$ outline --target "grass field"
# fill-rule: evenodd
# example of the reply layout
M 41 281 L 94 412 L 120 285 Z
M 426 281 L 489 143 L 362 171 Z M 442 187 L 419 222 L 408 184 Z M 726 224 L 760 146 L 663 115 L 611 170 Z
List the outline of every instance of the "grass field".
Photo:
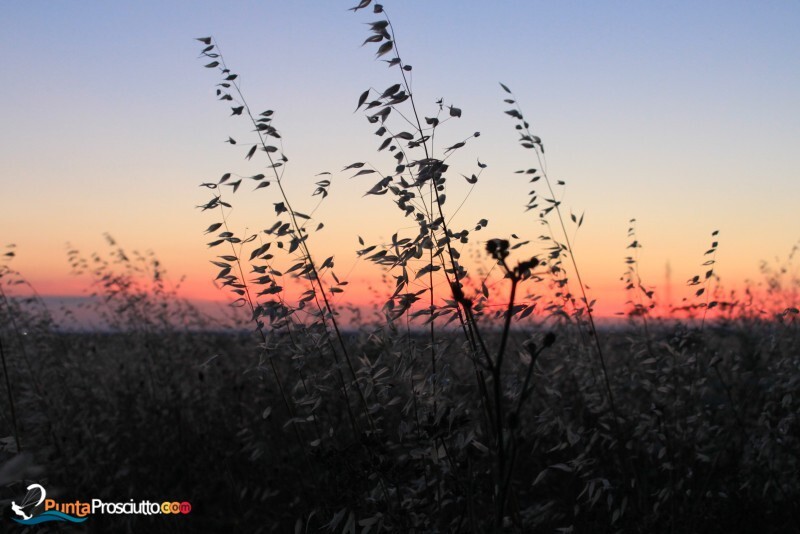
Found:
M 349 379 L 350 404 L 344 401 L 320 331 L 269 334 L 267 356 L 290 382 L 284 384 L 292 409 L 291 419 L 269 368 L 254 334 L 212 333 L 138 325 L 130 331 L 113 333 L 57 333 L 15 307 L 16 325 L 23 337 L 3 329 L 3 348 L 15 403 L 17 431 L 14 435 L 7 405 L 3 412 L 3 457 L 12 459 L 18 435 L 25 459 L 17 469 L 67 498 L 190 500 L 194 509 L 186 518 L 92 517 L 86 532 L 222 532 L 287 532 L 301 521 L 303 531 L 483 532 L 492 529 L 496 460 L 490 425 L 476 382 L 475 370 L 458 332 L 443 334 L 437 345 L 437 376 L 432 377 L 425 332 L 403 332 L 386 325 L 373 325 L 345 334 L 345 344 L 358 358 L 356 373 L 368 404 L 362 412 Z M 597 365 L 574 324 L 551 328 L 556 341 L 536 359 L 529 400 L 519 413 L 510 409 L 507 432 L 513 457 L 504 530 L 599 532 L 791 532 L 797 525 L 799 422 L 798 417 L 798 324 L 741 319 L 700 330 L 681 324 L 653 324 L 648 335 L 634 325 L 601 332 L 619 423 L 613 423 Z M 529 341 L 542 345 L 543 332 L 519 330 L 511 339 L 503 394 L 510 403 L 517 400 L 531 359 Z M 5 479 L 4 497 L 11 498 L 21 484 Z M 487 341 L 496 344 L 497 331 Z

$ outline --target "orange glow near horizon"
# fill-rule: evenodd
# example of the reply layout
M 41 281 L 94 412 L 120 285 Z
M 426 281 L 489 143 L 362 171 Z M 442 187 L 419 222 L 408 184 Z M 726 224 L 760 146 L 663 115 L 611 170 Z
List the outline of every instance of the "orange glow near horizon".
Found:
M 746 285 L 742 283 L 729 287 L 711 285 L 713 295 L 708 298 L 693 296 L 697 288 L 685 287 L 673 288 L 671 310 L 665 299 L 666 290 L 661 286 L 653 286 L 655 307 L 647 310 L 647 315 L 654 318 L 672 318 L 703 315 L 702 306 L 709 302 L 720 302 L 715 310 L 709 310 L 708 317 L 729 316 L 728 305 L 732 303 L 742 305 L 749 301 L 754 303 L 753 309 L 765 308 L 759 313 L 769 316 L 797 306 L 798 291 L 797 280 L 790 280 L 782 287 L 769 287 L 766 283 Z M 350 308 L 358 308 L 364 313 L 382 308 L 391 292 L 391 283 L 381 276 L 355 278 L 343 288 L 343 293 L 327 294 L 334 308 L 344 312 Z M 600 320 L 627 318 L 633 308 L 631 300 L 648 306 L 649 301 L 640 299 L 636 291 L 625 291 L 621 280 L 617 286 L 603 286 L 587 289 L 587 296 L 593 303 L 593 316 Z M 11 296 L 29 294 L 31 287 L 42 297 L 88 297 L 94 290 L 102 295 L 102 288 L 92 286 L 87 276 L 62 278 L 43 278 L 29 281 L 30 286 L 18 285 L 13 291 L 7 291 Z M 236 297 L 229 289 L 215 287 L 210 276 L 204 281 L 198 275 L 182 281 L 176 292 L 177 297 L 196 302 L 230 304 Z M 520 283 L 516 304 L 529 304 L 535 301 L 537 305 L 532 317 L 548 316 L 547 305 L 563 305 L 563 299 L 555 298 L 552 289 L 548 289 L 547 284 L 529 281 Z M 491 283 L 491 298 L 486 304 L 484 313 L 491 316 L 507 307 L 508 289 L 507 281 L 498 279 Z M 285 283 L 283 296 L 290 305 L 296 303 L 298 297 L 307 287 L 307 282 L 292 279 Z M 443 299 L 453 299 L 443 282 L 435 288 L 437 305 L 443 304 Z M 412 311 L 428 307 L 428 293 L 422 295 Z M 467 298 L 475 298 L 474 285 L 467 280 Z M 250 289 L 254 296 L 260 286 L 252 285 Z M 329 290 L 331 278 L 326 277 L 325 287 Z M 570 314 L 573 306 L 566 304 L 564 309 Z M 168 289 L 175 286 L 168 280 L 166 285 Z M 581 298 L 575 297 L 577 303 Z

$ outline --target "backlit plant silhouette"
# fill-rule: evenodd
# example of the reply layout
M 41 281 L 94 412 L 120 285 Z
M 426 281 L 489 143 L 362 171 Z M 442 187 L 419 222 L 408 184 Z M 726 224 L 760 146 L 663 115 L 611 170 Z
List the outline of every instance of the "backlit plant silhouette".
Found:
M 373 180 L 364 195 L 394 205 L 401 226 L 412 220 L 412 230 L 396 231 L 388 242 L 366 243 L 360 236 L 357 257 L 373 264 L 392 284 L 377 321 L 356 333 L 345 330 L 335 297 L 349 284 L 335 273 L 335 258 L 316 259 L 314 236 L 325 224 L 298 210 L 282 184 L 290 162 L 283 152 L 273 110 L 253 111 L 213 37 L 199 38 L 206 67 L 218 72 L 217 97 L 252 127 L 251 138 L 227 139 L 247 160 L 263 158 L 263 172 L 245 177 L 229 171 L 216 181 L 202 183 L 213 195 L 200 209 L 217 214 L 208 229 L 220 283 L 235 294 L 235 305 L 246 308 L 260 340 L 259 368 L 268 369 L 280 395 L 285 426 L 292 429 L 295 444 L 284 447 L 283 457 L 298 455 L 303 459 L 295 463 L 302 500 L 297 505 L 296 529 L 322 527 L 336 531 L 503 531 L 651 528 L 669 513 L 671 528 L 702 523 L 696 505 L 719 461 L 700 453 L 713 414 L 705 411 L 700 421 L 690 407 L 713 392 L 692 345 L 694 332 L 680 330 L 667 342 L 657 343 L 648 311 L 655 307 L 652 290 L 645 289 L 638 272 L 638 241 L 631 226 L 633 255 L 627 259 L 626 288 L 637 293 L 630 315 L 643 318 L 644 350 L 609 358 L 570 235 L 585 221 L 561 205 L 563 182 L 548 177 L 542 139 L 534 134 L 509 86 L 500 84 L 522 148 L 531 152 L 534 167 L 517 172 L 534 185 L 525 208 L 544 231 L 533 243 L 515 236 L 486 238 L 477 243 L 494 266 L 475 272 L 464 251 L 489 224 L 485 217 L 466 228 L 454 228 L 450 180 L 463 180 L 473 189 L 488 165 L 478 160 L 474 169 L 452 170 L 449 159 L 481 134 L 476 131 L 447 146 L 440 142 L 442 129 L 457 125 L 463 109 L 444 99 L 431 103 L 417 101 L 410 77 L 413 67 L 400 55 L 398 37 L 385 7 L 363 0 L 352 11 L 370 10 L 375 17 L 361 46 L 375 46 L 376 57 L 396 72 L 395 84 L 361 91 L 356 104 L 377 137 L 379 158 L 341 164 L 346 177 Z M 274 213 L 260 231 L 238 236 L 229 223 L 234 194 L 249 183 Z M 310 195 L 329 202 L 332 173 L 319 174 Z M 743 427 L 730 382 L 717 371 L 714 377 Z M 663 468 L 665 455 L 673 466 L 682 461 L 686 471 Z M 627 379 L 640 371 L 645 376 L 639 384 Z M 710 284 L 711 269 L 699 283 Z M 290 288 L 302 287 L 296 299 Z

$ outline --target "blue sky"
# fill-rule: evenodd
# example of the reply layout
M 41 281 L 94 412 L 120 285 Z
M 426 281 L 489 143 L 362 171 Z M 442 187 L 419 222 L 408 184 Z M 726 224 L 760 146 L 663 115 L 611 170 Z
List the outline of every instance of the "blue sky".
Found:
M 730 285 L 758 276 L 758 261 L 785 254 L 800 237 L 796 204 L 800 188 L 794 157 L 800 136 L 800 4 L 793 2 L 386 2 L 403 59 L 412 65 L 416 100 L 432 114 L 439 96 L 465 110 L 461 121 L 449 123 L 443 135 L 455 142 L 478 130 L 483 134 L 452 162 L 459 172 L 472 173 L 477 157 L 490 165 L 458 217 L 465 227 L 486 216 L 494 236 L 515 232 L 535 237 L 540 228 L 522 209 L 528 188 L 512 171 L 532 166 L 527 152 L 517 147 L 512 123 L 503 113 L 501 81 L 513 88 L 536 134 L 544 140 L 551 177 L 567 181 L 564 204 L 587 218 L 577 237 L 578 253 L 590 267 L 589 285 L 618 289 L 629 218 L 637 218 L 644 272 L 654 284 L 662 282 L 665 263 L 672 263 L 676 284 L 696 273 L 712 229 L 721 229 L 718 271 Z M 207 197 L 197 186 L 231 170 L 247 175 L 250 167 L 221 140 L 247 134 L 246 125 L 228 119 L 226 107 L 214 101 L 214 74 L 202 67 L 194 37 L 214 35 L 255 109 L 274 109 L 290 161 L 287 188 L 308 207 L 315 174 L 361 160 L 386 165 L 389 157 L 376 154 L 375 129 L 353 110 L 358 96 L 366 87 L 384 88 L 396 81 L 396 72 L 374 61 L 374 48 L 360 46 L 373 15 L 366 10 L 354 14 L 346 9 L 356 2 L 17 2 L 0 4 L 0 44 L 4 51 L 4 78 L 0 88 L 0 179 L 4 207 L 0 215 L 0 242 L 18 244 L 17 267 L 46 290 L 56 291 L 68 281 L 65 242 L 88 251 L 102 248 L 102 232 L 109 232 L 128 248 L 155 249 L 174 277 L 185 273 L 196 287 L 208 287 L 213 274 L 202 230 L 210 222 L 194 207 Z M 360 199 L 372 183 L 335 175 L 331 198 L 319 209 L 331 235 L 320 246 L 337 254 L 342 265 L 353 264 L 357 235 L 370 239 L 386 238 L 406 223 L 394 215 L 384 224 L 388 198 Z M 248 204 L 244 196 L 234 219 L 241 229 L 271 226 L 259 198 Z M 452 199 L 462 199 L 467 189 L 455 189 Z M 358 270 L 353 276 L 371 276 L 369 269 Z

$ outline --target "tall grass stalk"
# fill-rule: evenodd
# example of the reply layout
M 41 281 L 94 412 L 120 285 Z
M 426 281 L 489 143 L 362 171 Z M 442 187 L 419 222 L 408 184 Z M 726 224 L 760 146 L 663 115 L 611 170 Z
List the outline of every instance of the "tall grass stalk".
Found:
M 398 69 L 402 78 L 402 83 L 411 105 L 412 114 L 416 131 L 419 136 L 426 160 L 431 160 L 436 128 L 435 124 L 431 130 L 430 140 L 426 139 L 425 130 L 422 126 L 415 98 L 406 74 L 411 69 L 403 60 L 399 51 L 395 31 L 386 9 L 382 7 L 377 13 L 382 13 L 388 26 L 390 39 L 396 56 Z M 479 348 L 488 356 L 488 352 L 481 338 L 474 316 L 467 313 L 462 303 L 457 302 L 456 312 L 461 326 L 474 354 L 478 354 Z M 462 284 L 460 264 L 457 260 L 450 239 L 446 239 L 444 243 L 449 261 L 449 270 L 446 265 L 443 270 L 448 286 L 460 288 Z M 442 234 L 449 237 L 450 233 L 443 207 L 443 197 L 436 192 L 437 181 L 434 176 L 429 182 L 431 206 L 435 205 L 442 228 Z M 431 306 L 434 306 L 433 283 L 433 270 L 430 274 L 431 288 Z M 429 265 L 433 266 L 433 248 L 431 248 Z M 433 214 L 428 212 L 428 220 L 433 223 L 434 219 Z M 430 320 L 432 330 L 434 320 Z M 436 237 L 431 228 L 432 237 Z M 461 116 L 454 115 L 451 108 L 451 116 Z M 435 366 L 435 358 L 431 363 Z
M 233 74 L 227 66 L 217 42 L 210 37 L 197 39 L 207 46 L 200 55 L 214 60 L 210 65 L 218 68 L 224 80 L 220 86 L 233 88 L 242 107 L 236 114 L 241 114 L 242 108 L 255 129 L 258 140 L 258 144 L 265 154 L 269 163 L 267 167 L 271 171 L 283 202 L 283 208 L 288 214 L 298 248 L 302 251 L 304 261 L 308 271 L 305 277 L 308 281 L 315 300 L 319 304 L 320 313 L 319 317 L 324 325 L 330 324 L 338 344 L 338 350 L 332 347 L 338 367 L 340 351 L 350 371 L 354 385 L 360 399 L 364 415 L 373 433 L 376 429 L 368 408 L 367 402 L 358 380 L 357 374 L 337 320 L 337 313 L 329 299 L 317 266 L 307 242 L 308 235 L 303 225 L 298 224 L 298 214 L 293 207 L 282 183 L 283 170 L 277 171 L 287 160 L 284 155 L 279 165 L 272 154 L 278 150 L 267 144 L 266 135 L 281 138 L 276 129 L 263 120 L 259 120 L 255 117 L 236 80 L 237 75 Z M 238 254 L 234 254 L 240 273 L 240 283 L 244 286 L 245 296 L 261 335 L 265 338 L 256 310 L 260 309 L 250 294 Z M 317 300 L 318 296 L 322 297 L 321 305 Z M 251 150 L 248 159 L 255 153 Z M 353 425 L 357 428 L 357 423 L 353 419 Z M 218 208 L 222 209 L 224 205 L 220 203 Z
M 637 497 L 633 502 L 636 509 L 640 508 L 644 500 L 641 477 L 630 457 L 622 451 L 628 440 L 621 424 L 621 415 L 617 407 L 614 393 L 611 384 L 608 367 L 593 313 L 593 301 L 589 300 L 573 246 L 566 227 L 565 219 L 561 207 L 561 201 L 557 198 L 552 182 L 549 177 L 541 139 L 532 133 L 515 94 L 504 84 L 500 83 L 501 87 L 511 98 L 505 99 L 506 103 L 513 105 L 512 109 L 505 112 L 517 122 L 516 128 L 520 134 L 519 143 L 525 149 L 533 150 L 549 194 L 545 199 L 550 205 L 540 211 L 540 218 L 550 227 L 546 217 L 554 209 L 561 233 L 561 240 L 554 238 L 554 251 L 550 257 L 560 258 L 563 252 L 567 254 L 580 289 L 581 298 L 589 326 L 589 332 L 601 369 L 604 387 L 610 410 L 614 432 L 618 445 L 615 452 L 618 461 L 627 472 L 630 489 L 634 489 Z M 582 215 L 579 221 L 574 214 L 570 218 L 579 228 L 584 220 Z M 528 209 L 536 208 L 535 195 L 529 204 Z M 580 314 L 576 313 L 576 317 L 580 318 Z
M 543 145 L 540 138 L 532 134 L 528 123 L 524 118 L 521 107 L 512 91 L 502 83 L 502 88 L 512 97 L 510 103 L 514 105 L 514 109 L 507 113 L 517 120 L 517 129 L 521 132 L 520 143 L 524 148 L 533 150 L 550 196 L 549 202 L 551 206 L 543 210 L 543 215 L 554 209 L 556 214 L 566 252 L 568 255 L 579 285 L 581 297 L 589 324 L 597 356 L 601 365 L 604 383 L 612 414 L 615 421 L 615 427 L 620 430 L 618 421 L 619 417 L 610 383 L 605 357 L 595 322 L 592 308 L 593 302 L 590 302 L 586 292 L 586 288 L 577 261 L 575 251 L 566 228 L 565 218 L 561 209 L 561 201 L 557 199 L 552 183 L 547 172 L 544 154 Z M 619 439 L 623 438 L 620 432 Z

